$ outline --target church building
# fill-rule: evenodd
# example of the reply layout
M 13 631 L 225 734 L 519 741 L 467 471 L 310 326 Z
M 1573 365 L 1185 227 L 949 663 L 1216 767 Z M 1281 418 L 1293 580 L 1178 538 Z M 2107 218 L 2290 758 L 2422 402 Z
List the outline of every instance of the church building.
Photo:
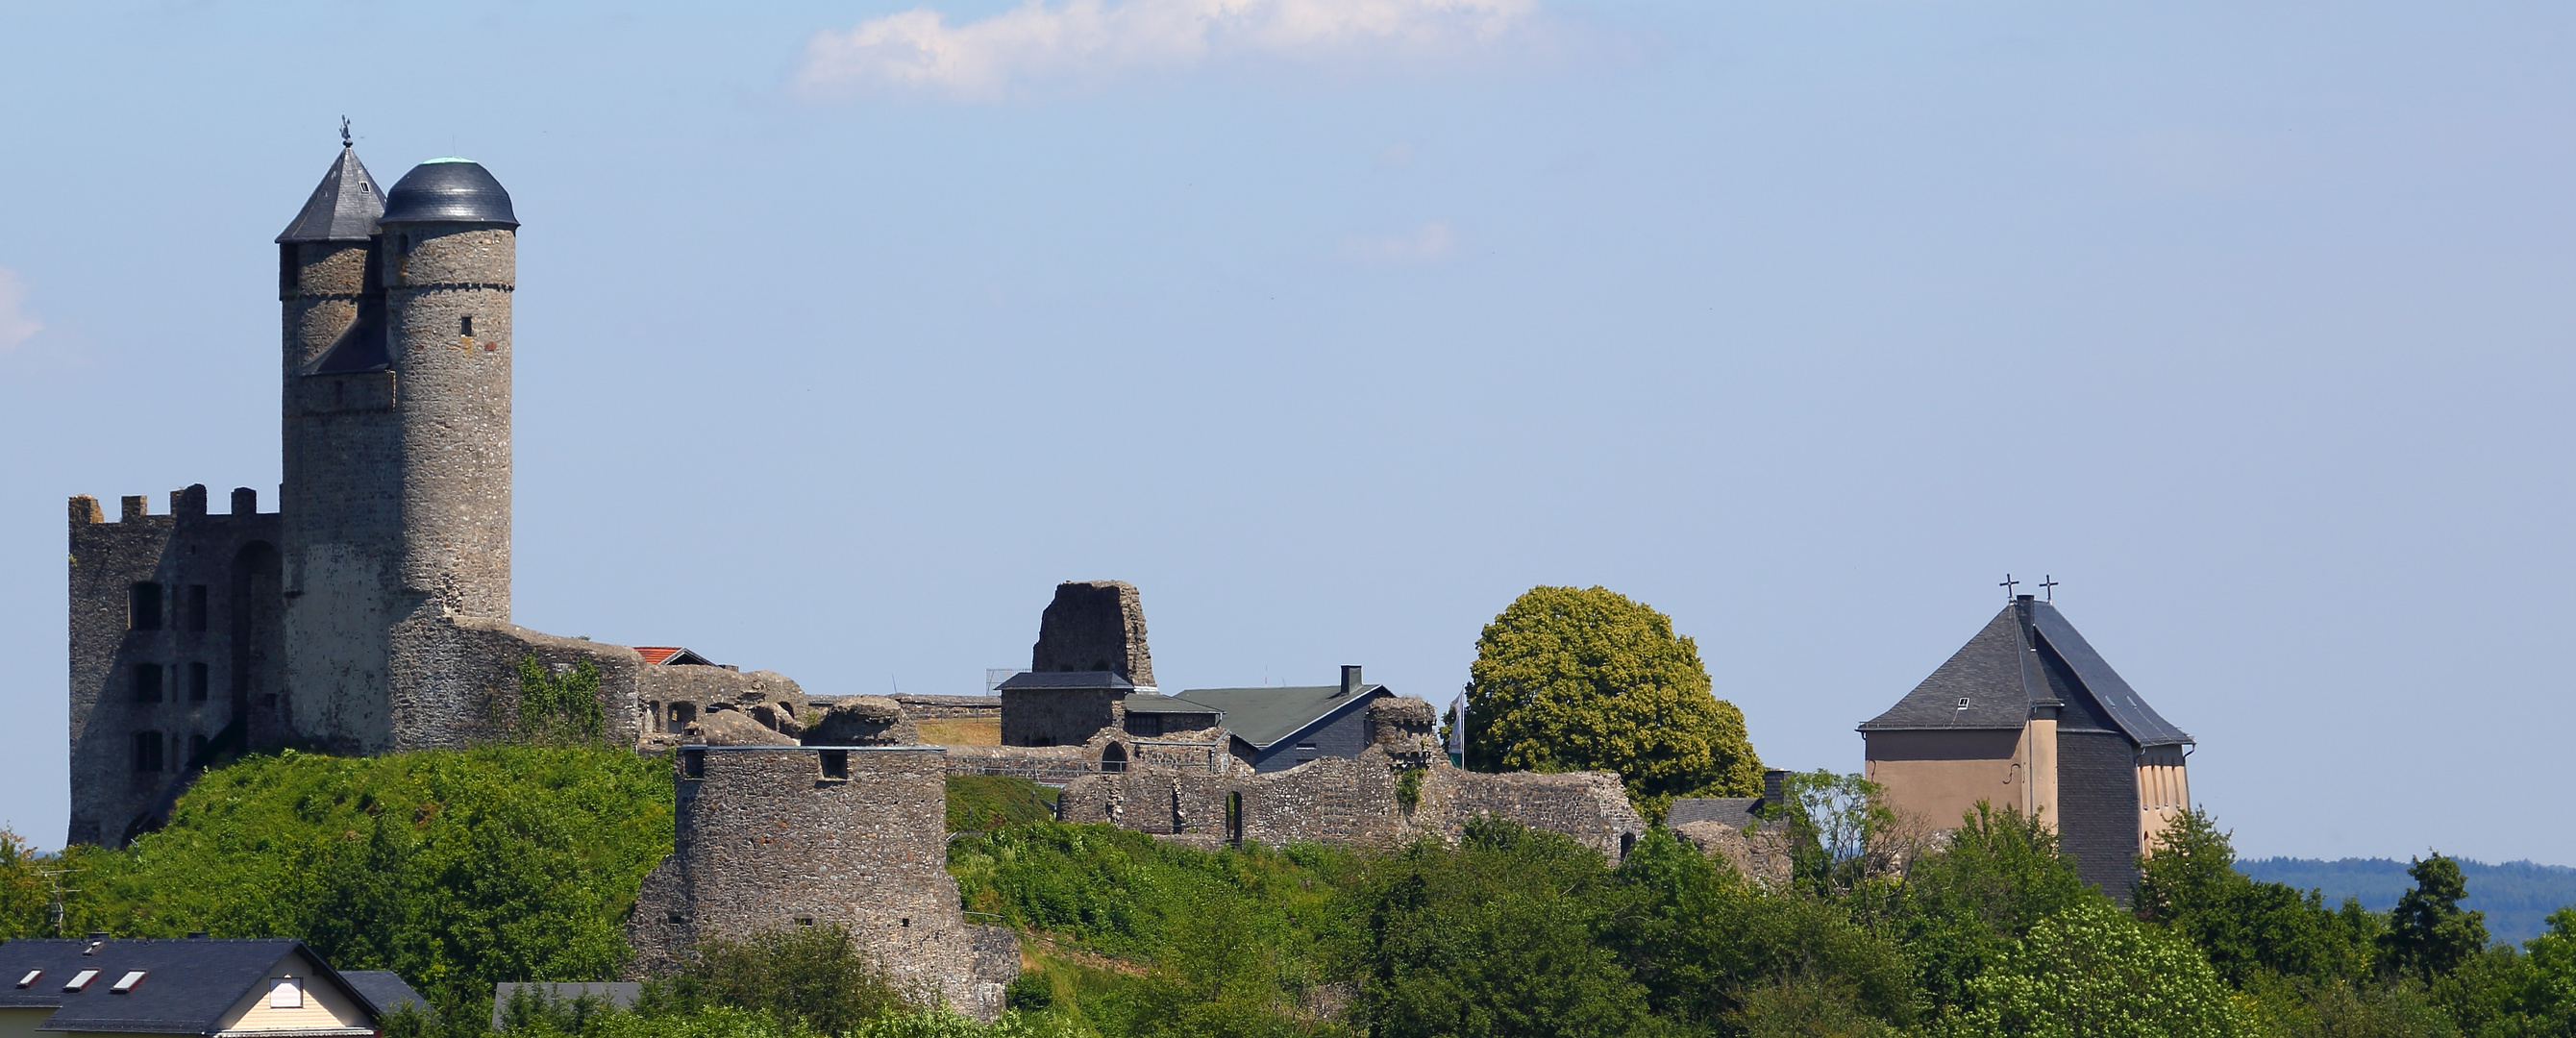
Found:
M 1866 777 L 1884 787 L 1891 808 L 1938 828 L 1954 827 L 1980 801 L 2035 817 L 2056 832 L 2084 878 L 2123 899 L 2135 877 L 2135 857 L 2150 851 L 2158 834 L 2190 804 L 2185 763 L 2194 741 L 2145 702 L 2049 602 L 2019 594 L 1953 656 L 1886 712 L 1858 727 L 1866 742 Z

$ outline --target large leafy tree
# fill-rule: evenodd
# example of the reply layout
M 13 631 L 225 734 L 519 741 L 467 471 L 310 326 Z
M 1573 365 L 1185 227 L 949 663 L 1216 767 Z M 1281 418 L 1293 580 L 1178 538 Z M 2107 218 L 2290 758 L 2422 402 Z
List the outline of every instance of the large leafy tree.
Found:
M 2154 854 L 2140 858 L 2134 903 L 2142 917 L 2166 925 L 2200 946 L 2223 979 L 2243 987 L 2260 971 L 2323 982 L 2367 980 L 2372 966 L 2373 945 L 2385 923 L 2349 898 L 2341 913 L 2326 908 L 2318 891 L 2301 892 L 2282 884 L 2255 881 L 2236 870 L 2232 838 L 2203 811 L 2194 808 L 2161 833 Z
M 1978 1005 L 1961 1021 L 1963 1033 L 2060 1038 L 2115 1036 L 2119 1038 L 2229 1038 L 2250 1033 L 2247 1023 L 2207 961 L 2185 940 L 2122 914 L 2101 898 L 2087 898 L 2039 922 L 2024 939 L 2009 948 L 1998 963 L 1970 983 Z
M 2481 912 L 2463 910 L 2458 903 L 2467 896 L 2464 877 L 2456 861 L 2436 853 L 2430 858 L 2413 860 L 2408 872 L 2417 885 L 2402 895 L 2392 913 L 2390 929 L 2379 938 L 2382 948 L 2393 968 L 2426 979 L 2453 971 L 2478 954 L 2489 941 Z
M 1479 770 L 1616 771 L 1639 806 L 1653 812 L 1676 796 L 1749 796 L 1759 793 L 1762 773 L 1739 708 L 1712 695 L 1710 679 L 1691 638 L 1675 635 L 1669 616 L 1600 586 L 1587 589 L 1541 586 L 1523 594 L 1482 630 L 1469 684 L 1468 765 Z

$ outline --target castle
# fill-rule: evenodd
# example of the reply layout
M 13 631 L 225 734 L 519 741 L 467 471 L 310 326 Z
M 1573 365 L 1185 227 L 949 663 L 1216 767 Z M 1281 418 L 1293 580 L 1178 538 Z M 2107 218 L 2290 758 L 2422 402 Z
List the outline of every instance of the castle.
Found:
M 1614 773 L 1478 774 L 1453 768 L 1435 739 L 1433 708 L 1343 668 L 1338 685 L 1159 692 L 1136 588 L 1116 581 L 1064 582 L 1044 611 L 1029 670 L 1001 683 L 998 697 L 814 696 L 784 675 L 717 665 L 678 646 L 633 647 L 546 635 L 510 624 L 512 302 L 517 221 L 509 193 L 479 163 L 433 158 L 381 191 L 344 137 L 342 152 L 280 236 L 282 485 L 271 513 L 244 487 L 216 514 L 202 485 L 171 492 L 165 514 L 128 495 L 112 523 L 92 496 L 69 501 L 71 843 L 120 845 L 157 826 L 202 769 L 247 753 L 295 747 L 351 756 L 475 744 L 517 736 L 524 674 L 595 675 L 600 738 L 671 758 L 677 795 L 675 850 L 647 879 L 627 928 L 640 974 L 672 969 L 698 941 L 817 923 L 847 927 L 895 973 L 988 1020 L 1018 962 L 1008 931 L 966 923 L 945 862 L 945 778 L 1011 774 L 1062 787 L 1058 814 L 1212 848 L 1246 841 L 1387 844 L 1425 836 L 1454 839 L 1477 817 L 1506 817 L 1623 857 L 1647 829 Z M 1977 798 L 2011 802 L 2058 825 L 2097 883 L 2118 878 L 2108 858 L 2152 839 L 2157 816 L 2135 834 L 2112 798 L 2183 804 L 2179 734 L 2146 709 L 2050 606 L 2023 597 L 1896 709 L 1866 726 L 1871 771 L 1902 807 L 1951 819 Z M 1752 872 L 1781 878 L 1786 845 L 1751 831 L 1760 805 L 1780 800 L 1777 771 L 1764 798 L 1676 803 L 1675 831 Z

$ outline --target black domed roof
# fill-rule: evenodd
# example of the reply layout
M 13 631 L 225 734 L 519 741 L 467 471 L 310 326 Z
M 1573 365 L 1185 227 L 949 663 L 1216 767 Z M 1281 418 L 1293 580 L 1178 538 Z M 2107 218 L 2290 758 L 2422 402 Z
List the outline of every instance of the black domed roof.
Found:
M 482 165 L 462 158 L 439 158 L 423 162 L 408 173 L 385 194 L 385 208 L 378 220 L 380 224 L 416 222 L 478 223 L 518 227 L 509 194 Z

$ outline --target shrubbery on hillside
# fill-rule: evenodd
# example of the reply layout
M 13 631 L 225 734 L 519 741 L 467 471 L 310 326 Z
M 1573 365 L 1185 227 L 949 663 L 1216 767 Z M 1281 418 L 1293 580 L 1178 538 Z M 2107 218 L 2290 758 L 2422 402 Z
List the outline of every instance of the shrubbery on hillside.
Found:
M 426 751 L 369 758 L 338 758 L 290 752 L 250 758 L 209 772 L 181 798 L 166 826 L 118 852 L 76 847 L 64 856 L 80 895 L 71 902 L 65 931 L 103 930 L 122 936 L 177 936 L 201 929 L 217 936 L 303 937 L 337 967 L 395 969 L 443 1007 L 489 1002 L 493 982 L 507 980 L 593 980 L 616 975 L 629 954 L 621 926 L 645 873 L 672 848 L 672 792 L 669 762 L 608 748 L 498 746 L 459 751 Z

